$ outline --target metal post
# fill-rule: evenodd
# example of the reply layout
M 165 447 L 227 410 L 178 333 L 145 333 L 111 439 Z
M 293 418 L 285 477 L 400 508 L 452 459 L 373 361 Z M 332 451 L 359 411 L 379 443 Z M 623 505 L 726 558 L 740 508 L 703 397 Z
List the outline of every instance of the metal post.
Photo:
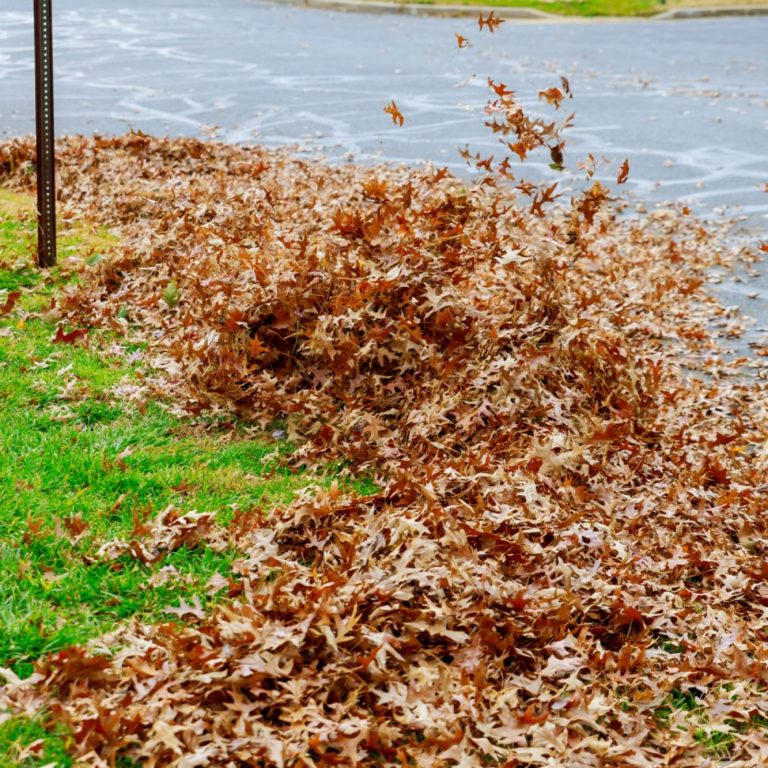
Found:
M 53 49 L 52 20 L 51 0 L 34 0 L 35 61 L 36 83 L 36 155 L 38 218 L 38 263 L 40 267 L 52 267 L 56 262 L 56 208 L 54 130 Z

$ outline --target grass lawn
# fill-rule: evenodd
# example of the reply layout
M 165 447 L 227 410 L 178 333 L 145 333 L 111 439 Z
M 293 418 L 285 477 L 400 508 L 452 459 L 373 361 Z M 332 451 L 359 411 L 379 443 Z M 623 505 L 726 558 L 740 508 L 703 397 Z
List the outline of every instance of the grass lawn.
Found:
M 58 326 L 43 315 L 58 287 L 69 278 L 63 269 L 44 276 L 31 266 L 35 232 L 31 199 L 0 191 L 0 314 L 12 293 L 21 292 L 17 305 L 0 319 L 0 594 L 0 665 L 25 678 L 38 657 L 103 634 L 120 621 L 130 618 L 169 620 L 163 609 L 198 599 L 203 606 L 228 592 L 212 592 L 208 581 L 216 574 L 226 577 L 237 552 L 182 545 L 148 566 L 128 555 L 111 560 L 98 555 L 99 546 L 113 539 L 131 540 L 135 526 L 172 505 L 181 512 L 216 512 L 218 522 L 226 523 L 234 510 L 287 501 L 299 487 L 330 480 L 279 469 L 268 456 L 289 450 L 288 444 L 250 438 L 238 427 L 199 429 L 173 415 L 154 402 L 140 408 L 122 400 L 111 391 L 118 383 L 135 381 L 143 372 L 130 343 L 92 332 L 86 346 L 53 342 Z M 5 720 L 0 711 L 0 766 L 71 765 L 65 751 L 68 734 L 47 732 L 44 718 Z M 65 234 L 60 243 L 61 262 L 76 253 L 94 259 L 111 246 L 110 235 L 80 227 Z
M 588 17 L 601 16 L 649 16 L 680 8 L 712 7 L 721 5 L 736 6 L 765 5 L 764 0 L 736 0 L 732 3 L 724 0 L 546 0 L 396 0 L 398 1 L 428 5 L 445 4 L 470 6 L 521 7 L 531 8 L 553 14 Z

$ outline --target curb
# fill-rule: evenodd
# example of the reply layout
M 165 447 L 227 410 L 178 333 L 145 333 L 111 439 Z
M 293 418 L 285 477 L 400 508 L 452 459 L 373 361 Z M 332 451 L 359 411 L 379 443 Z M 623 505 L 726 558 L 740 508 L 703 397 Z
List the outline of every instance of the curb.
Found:
M 671 19 L 674 20 L 698 18 L 733 17 L 768 15 L 768 6 L 761 5 L 747 6 L 720 6 L 696 8 L 679 8 L 656 15 L 652 18 L 663 20 Z
M 550 21 L 557 21 L 565 17 L 525 7 L 516 8 L 473 5 L 474 6 L 399 2 L 386 2 L 386 0 L 272 0 L 278 5 L 286 4 L 324 10 L 370 14 L 377 14 L 442 17 L 452 18 L 475 17 L 481 12 L 486 14 L 492 10 L 498 18 L 508 19 Z
M 475 5 L 471 6 L 398 2 L 388 2 L 381 0 L 275 0 L 276 4 L 287 4 L 325 10 L 371 14 L 387 14 L 419 16 L 454 17 L 477 17 L 478 13 L 487 13 L 492 10 L 497 17 L 506 19 L 557 20 L 564 17 L 525 7 L 516 8 L 483 6 Z
M 418 16 L 451 17 L 455 18 L 468 17 L 476 18 L 479 13 L 487 14 L 493 11 L 498 18 L 507 19 L 548 21 L 665 20 L 682 20 L 704 18 L 755 16 L 768 15 L 768 5 L 740 6 L 719 6 L 696 8 L 680 8 L 645 17 L 582 17 L 553 14 L 527 7 L 505 7 L 474 5 L 455 5 L 400 2 L 387 2 L 383 0 L 274 0 L 275 4 L 285 4 L 332 11 L 371 14 L 388 14 Z

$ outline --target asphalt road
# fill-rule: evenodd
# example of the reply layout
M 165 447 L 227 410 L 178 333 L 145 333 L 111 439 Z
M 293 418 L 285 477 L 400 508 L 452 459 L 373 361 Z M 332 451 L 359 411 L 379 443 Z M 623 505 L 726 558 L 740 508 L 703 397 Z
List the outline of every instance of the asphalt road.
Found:
M 768 194 L 760 189 L 768 180 L 768 16 L 680 21 L 508 22 L 496 33 L 479 32 L 475 20 L 347 14 L 243 0 L 55 0 L 54 9 L 58 133 L 122 133 L 130 127 L 157 134 L 211 135 L 227 141 L 299 146 L 304 150 L 366 163 L 381 160 L 412 163 L 427 160 L 462 171 L 458 148 L 467 144 L 485 154 L 499 150 L 483 124 L 488 75 L 509 84 L 531 109 L 544 109 L 535 94 L 568 76 L 576 97 L 565 106 L 576 114 L 565 159 L 572 171 L 588 152 L 614 160 L 603 172 L 609 180 L 624 157 L 630 158 L 631 176 L 626 189 L 650 205 L 666 200 L 685 200 L 703 215 L 716 215 L 725 206 L 743 214 L 757 237 L 768 237 Z M 31 133 L 34 128 L 31 0 L 3 0 L 0 15 L 0 137 Z M 743 298 L 756 287 L 730 284 L 725 294 L 762 317 L 768 302 Z M 394 97 L 406 117 L 405 127 L 397 129 L 381 109 Z M 550 173 L 543 158 L 529 164 L 529 175 Z M 472 45 L 459 51 L 453 32 L 469 37 Z M 768 298 L 768 275 L 759 280 L 760 293 Z

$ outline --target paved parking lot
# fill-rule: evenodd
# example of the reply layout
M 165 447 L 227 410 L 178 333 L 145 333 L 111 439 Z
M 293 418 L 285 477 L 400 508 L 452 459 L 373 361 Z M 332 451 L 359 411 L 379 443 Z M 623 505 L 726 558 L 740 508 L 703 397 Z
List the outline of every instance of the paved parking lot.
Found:
M 418 162 L 428 160 L 462 170 L 457 149 L 467 143 L 485 153 L 493 152 L 493 139 L 483 125 L 488 75 L 509 84 L 529 105 L 536 105 L 536 91 L 557 83 L 562 73 L 570 78 L 576 98 L 566 105 L 577 114 L 566 153 L 572 167 L 589 152 L 617 160 L 605 176 L 611 178 L 619 161 L 629 156 L 632 173 L 627 189 L 647 202 L 683 198 L 705 215 L 723 205 L 739 207 L 758 236 L 768 231 L 768 194 L 759 189 L 768 179 L 768 17 L 680 21 L 508 22 L 496 34 L 480 33 L 474 20 L 347 14 L 243 0 L 58 0 L 54 3 L 58 133 L 118 133 L 133 128 L 160 134 L 214 135 L 228 141 L 300 146 L 338 160 Z M 4 0 L 0 14 L 0 136 L 22 135 L 34 129 L 31 1 Z M 393 97 L 407 118 L 404 128 L 395 128 L 381 109 Z M 472 46 L 459 51 L 453 32 L 469 37 Z M 544 162 L 533 163 L 528 173 L 549 173 Z M 731 284 L 734 299 L 748 290 Z M 745 304 L 762 315 L 761 302 Z M 768 277 L 760 282 L 768 296 Z

